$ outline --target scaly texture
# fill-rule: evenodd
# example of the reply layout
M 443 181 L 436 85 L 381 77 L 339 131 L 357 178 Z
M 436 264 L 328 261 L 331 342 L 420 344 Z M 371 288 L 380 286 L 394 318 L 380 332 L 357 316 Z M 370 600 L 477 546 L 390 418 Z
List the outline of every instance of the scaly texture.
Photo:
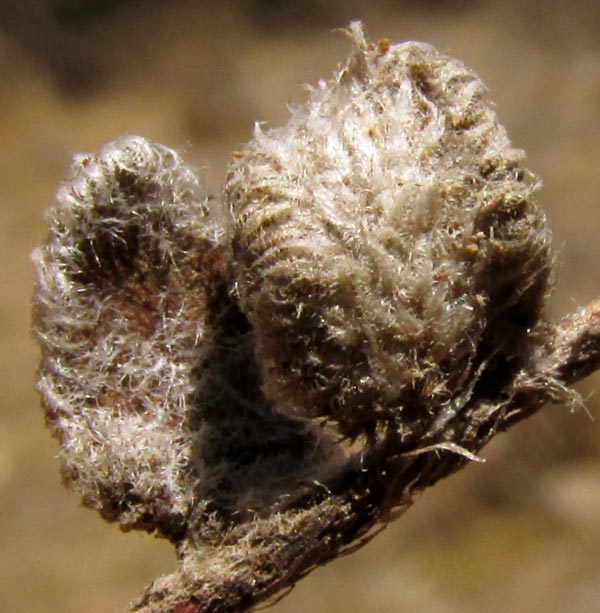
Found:
M 422 43 L 368 45 L 359 26 L 351 28 L 355 52 L 331 80 L 315 87 L 307 104 L 295 110 L 286 126 L 264 132 L 258 127 L 254 138 L 235 161 L 226 184 L 226 194 L 234 219 L 231 232 L 242 306 L 255 330 L 266 393 L 280 410 L 309 417 L 325 417 L 335 421 L 345 435 L 375 434 L 380 426 L 391 426 L 407 437 L 420 435 L 443 406 L 457 402 L 484 370 L 488 377 L 505 378 L 523 364 L 521 340 L 537 321 L 550 270 L 550 235 L 535 196 L 538 181 L 523 165 L 523 153 L 512 148 L 478 77 L 459 62 Z

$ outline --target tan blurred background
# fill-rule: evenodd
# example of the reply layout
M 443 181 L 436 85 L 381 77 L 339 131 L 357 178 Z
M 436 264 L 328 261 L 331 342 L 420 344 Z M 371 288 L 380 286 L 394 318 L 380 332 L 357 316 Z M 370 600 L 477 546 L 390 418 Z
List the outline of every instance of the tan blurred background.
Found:
M 45 234 L 43 216 L 74 152 L 91 151 L 125 132 L 137 133 L 183 150 L 187 160 L 203 168 L 209 190 L 217 194 L 230 152 L 250 136 L 255 119 L 277 125 L 287 118 L 286 104 L 304 99 L 302 84 L 329 75 L 350 49 L 344 35 L 331 31 L 360 17 L 371 38 L 422 39 L 464 60 L 486 80 L 514 143 L 528 151 L 530 166 L 545 179 L 542 195 L 561 252 L 558 285 L 550 308 L 552 316 L 568 312 L 600 293 L 600 4 L 597 0 L 551 1 L 379 1 L 343 0 L 194 2 L 149 0 L 0 0 L 0 337 L 0 610 L 10 612 L 104 612 L 122 608 L 151 579 L 176 567 L 169 544 L 146 535 L 122 533 L 86 509 L 60 485 L 54 443 L 45 429 L 34 385 L 37 352 L 29 334 L 29 303 L 33 278 L 27 255 Z M 552 406 L 486 448 L 487 464 L 471 466 L 427 492 L 407 514 L 362 551 L 315 572 L 272 609 L 273 613 L 409 612 L 437 613 L 504 612 L 584 613 L 600 611 L 600 400 L 593 393 L 600 380 L 597 376 L 579 386 L 588 408 L 574 413 Z

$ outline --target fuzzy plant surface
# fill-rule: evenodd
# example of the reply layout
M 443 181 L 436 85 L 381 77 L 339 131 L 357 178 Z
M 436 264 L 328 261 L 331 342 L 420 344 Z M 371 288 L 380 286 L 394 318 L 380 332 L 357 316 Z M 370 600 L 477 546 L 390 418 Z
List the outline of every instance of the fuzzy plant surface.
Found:
M 284 127 L 256 131 L 253 139 L 233 156 L 221 199 L 208 199 L 196 175 L 175 151 L 137 136 L 125 136 L 94 154 L 77 156 L 49 214 L 49 237 L 32 255 L 37 274 L 32 323 L 42 353 L 38 383 L 48 425 L 59 442 L 63 479 L 106 519 L 126 529 L 142 529 L 172 540 L 181 564 L 173 574 L 156 580 L 130 607 L 135 612 L 238 613 L 270 599 L 315 568 L 365 543 L 379 528 L 408 508 L 422 490 L 467 464 L 494 435 L 549 403 L 579 401 L 570 385 L 600 366 L 600 300 L 554 324 L 543 317 L 554 261 L 550 231 L 536 197 L 540 180 L 524 166 L 524 153 L 512 147 L 480 78 L 458 61 L 423 43 L 369 43 L 357 22 L 348 29 L 353 46 L 350 56 L 329 81 L 320 81 Z

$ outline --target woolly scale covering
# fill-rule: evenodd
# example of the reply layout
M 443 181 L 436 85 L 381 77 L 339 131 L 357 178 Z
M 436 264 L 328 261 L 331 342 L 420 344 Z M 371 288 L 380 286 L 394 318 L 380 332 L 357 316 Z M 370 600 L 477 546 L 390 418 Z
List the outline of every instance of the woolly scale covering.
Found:
M 315 486 L 324 495 L 337 476 L 383 440 L 409 452 L 433 444 L 459 450 L 443 431 L 475 397 L 492 405 L 529 361 L 552 266 L 549 229 L 535 198 L 539 180 L 523 167 L 523 153 L 512 148 L 478 77 L 457 61 L 422 43 L 368 44 L 358 24 L 349 29 L 354 48 L 349 59 L 331 79 L 312 88 L 307 104 L 294 110 L 286 126 L 264 131 L 258 126 L 253 140 L 234 157 L 224 188 L 224 203 L 209 203 L 192 169 L 172 150 L 139 137 L 123 137 L 93 155 L 78 156 L 49 213 L 50 235 L 33 256 L 38 278 L 34 302 L 34 330 L 43 351 L 38 382 L 49 426 L 60 441 L 63 476 L 82 496 L 85 503 L 125 527 L 154 530 L 178 543 L 219 543 L 231 526 L 287 512 Z M 300 531 L 291 514 L 278 523 Z
M 186 513 L 191 452 L 195 430 L 186 413 L 192 388 L 190 373 L 207 349 L 207 290 L 211 283 L 213 250 L 205 200 L 194 174 L 174 152 L 133 136 L 106 146 L 97 156 L 78 156 L 48 215 L 51 227 L 49 242 L 33 254 L 39 280 L 34 305 L 34 320 L 43 351 L 38 384 L 46 410 L 48 424 L 60 439 L 64 478 L 78 489 L 88 505 L 98 508 L 107 519 L 118 519 L 126 527 L 152 527 L 157 516 L 163 523 Z
M 513 351 L 521 337 L 536 320 L 548 277 L 550 236 L 534 196 L 539 181 L 523 167 L 523 153 L 512 148 L 478 77 L 458 62 L 421 43 L 367 45 L 360 28 L 353 28 L 354 53 L 332 81 L 319 83 L 305 106 L 296 110 L 286 126 L 264 133 L 260 130 L 230 171 L 225 192 L 233 214 L 232 245 L 242 307 L 255 330 L 266 395 L 273 399 L 278 409 L 308 417 L 325 417 L 335 421 L 343 433 L 352 437 L 391 426 L 407 436 L 419 431 L 444 407 L 460 398 L 482 366 L 498 375 L 519 366 Z

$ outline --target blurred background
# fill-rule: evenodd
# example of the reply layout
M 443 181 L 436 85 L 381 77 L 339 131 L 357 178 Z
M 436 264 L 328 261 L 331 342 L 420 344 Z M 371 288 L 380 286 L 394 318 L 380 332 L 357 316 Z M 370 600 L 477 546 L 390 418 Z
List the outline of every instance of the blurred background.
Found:
M 230 152 L 251 136 L 254 120 L 279 125 L 287 119 L 287 104 L 304 100 L 303 84 L 329 76 L 350 50 L 347 38 L 335 29 L 362 18 L 371 39 L 424 40 L 461 59 L 484 78 L 514 143 L 528 151 L 530 167 L 545 179 L 542 195 L 560 251 L 560 267 L 549 315 L 559 316 L 593 299 L 600 291 L 600 8 L 597 0 L 548 1 L 422 0 L 307 0 L 303 1 L 249 0 L 210 2 L 143 0 L 0 0 L 0 202 L 0 609 L 12 612 L 92 613 L 119 610 L 155 576 L 173 571 L 176 561 L 168 543 L 143 534 L 123 534 L 85 508 L 60 485 L 55 443 L 45 429 L 34 384 L 37 352 L 29 334 L 29 306 L 33 277 L 27 255 L 45 235 L 44 214 L 75 152 L 93 151 L 125 132 L 137 133 L 181 150 L 188 161 L 201 168 L 208 190 L 218 194 Z M 551 406 L 486 447 L 487 464 L 471 466 L 425 493 L 412 509 L 363 550 L 314 573 L 271 610 L 275 613 L 406 612 L 440 613 L 503 612 L 586 613 L 600 610 L 600 405 L 597 375 L 579 386 L 587 408 L 575 412 Z

